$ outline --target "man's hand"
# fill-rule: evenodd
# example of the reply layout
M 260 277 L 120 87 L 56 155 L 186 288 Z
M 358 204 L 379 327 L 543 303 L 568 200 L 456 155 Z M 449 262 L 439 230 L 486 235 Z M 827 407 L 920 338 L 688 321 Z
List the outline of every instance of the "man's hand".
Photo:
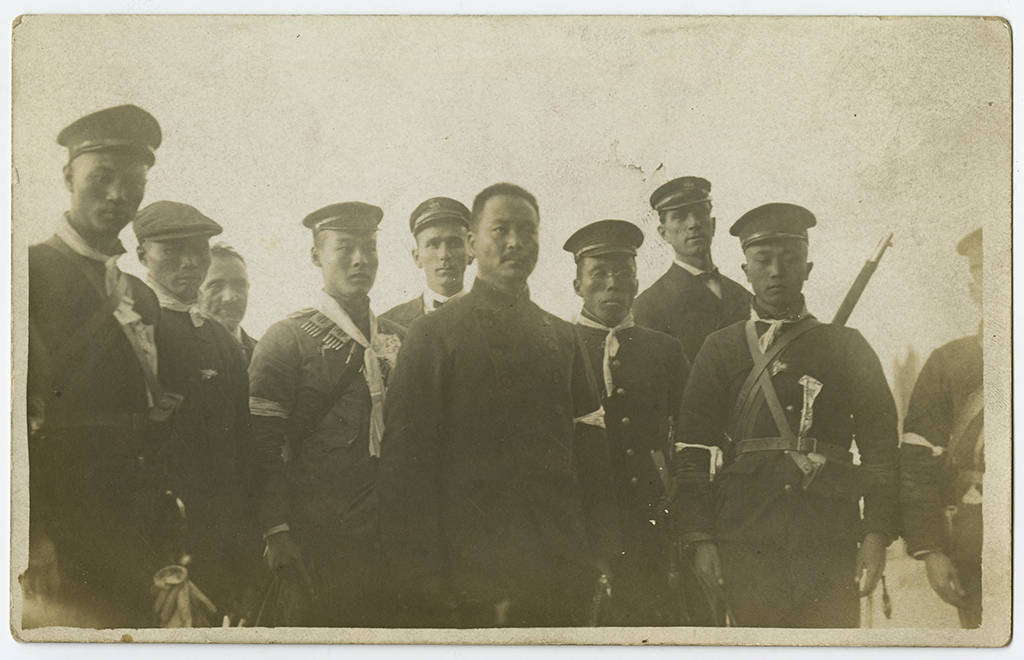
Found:
M 694 544 L 695 551 L 694 560 L 694 566 L 697 576 L 712 595 L 719 593 L 724 584 L 721 567 L 721 563 L 716 544 L 712 541 L 699 541 Z
M 272 572 L 288 566 L 301 566 L 301 549 L 292 539 L 288 531 L 279 531 L 267 537 L 264 557 L 267 565 Z
M 884 572 L 886 560 L 886 544 L 883 535 L 876 532 L 869 532 L 864 538 L 858 551 L 856 562 L 856 579 L 859 585 L 859 596 L 863 597 L 872 593 Z
M 19 580 L 26 596 L 45 596 L 54 594 L 59 590 L 61 582 L 57 551 L 51 539 L 45 535 L 40 535 L 30 543 L 28 569 L 20 576 Z
M 951 605 L 960 608 L 965 606 L 966 593 L 961 584 L 954 564 L 948 556 L 940 552 L 931 552 L 925 556 L 924 561 L 928 580 L 932 588 L 941 599 Z

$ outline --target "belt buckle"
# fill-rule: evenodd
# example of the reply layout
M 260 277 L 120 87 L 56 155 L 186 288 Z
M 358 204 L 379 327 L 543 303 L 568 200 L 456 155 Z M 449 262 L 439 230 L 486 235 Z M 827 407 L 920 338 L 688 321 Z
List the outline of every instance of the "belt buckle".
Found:
M 802 437 L 798 439 L 798 446 L 797 450 L 806 453 L 817 453 L 818 446 L 818 442 L 817 438 L 810 438 Z

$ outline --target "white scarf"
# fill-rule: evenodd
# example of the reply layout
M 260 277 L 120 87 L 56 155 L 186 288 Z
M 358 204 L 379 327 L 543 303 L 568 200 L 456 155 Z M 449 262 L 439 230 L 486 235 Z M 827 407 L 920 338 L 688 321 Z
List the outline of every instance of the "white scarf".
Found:
M 146 280 L 147 284 L 152 288 L 157 297 L 161 307 L 173 311 L 188 313 L 194 327 L 203 327 L 205 320 L 196 300 L 190 303 L 182 302 L 168 289 L 154 279 L 148 274 Z
M 317 309 L 333 322 L 347 335 L 364 348 L 363 365 L 363 373 L 371 395 L 371 408 L 369 450 L 371 456 L 379 456 L 384 426 L 383 414 L 384 396 L 384 384 L 377 353 L 374 348 L 378 333 L 378 322 L 371 310 L 369 314 L 370 338 L 366 338 L 356 324 L 335 299 L 325 292 L 321 292 Z
M 607 332 L 604 349 L 603 362 L 603 373 L 607 396 L 611 396 L 615 391 L 610 363 L 617 355 L 620 345 L 616 335 L 618 331 L 627 329 L 635 326 L 634 318 L 630 312 L 625 319 L 616 326 L 610 327 L 585 315 L 582 311 L 576 317 L 575 322 L 582 326 Z
M 774 341 L 778 333 L 785 324 L 793 324 L 802 320 L 808 314 L 806 302 L 797 316 L 783 319 L 764 319 L 760 317 L 753 305 L 751 307 L 751 314 L 750 319 L 755 322 L 761 322 L 769 324 L 769 328 L 759 338 L 759 345 L 762 353 L 766 353 Z
M 110 255 L 100 252 L 88 244 L 71 224 L 69 214 L 65 213 L 56 231 L 56 236 L 78 255 L 105 264 L 104 287 L 106 295 L 119 298 L 119 303 L 113 314 L 126 336 L 145 361 L 153 375 L 157 374 L 158 360 L 153 326 L 142 323 L 141 317 L 134 309 L 134 301 L 131 295 L 129 282 L 117 265 L 118 258 L 125 252 L 123 245 L 117 240 L 115 254 Z M 152 406 L 153 395 L 147 382 L 147 397 Z

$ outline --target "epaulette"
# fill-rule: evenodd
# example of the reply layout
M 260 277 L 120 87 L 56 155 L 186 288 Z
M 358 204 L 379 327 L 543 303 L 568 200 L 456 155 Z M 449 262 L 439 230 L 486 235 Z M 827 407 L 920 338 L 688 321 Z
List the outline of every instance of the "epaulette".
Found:
M 312 337 L 321 341 L 327 349 L 339 350 L 352 339 L 323 313 L 312 308 L 307 308 L 289 315 L 290 318 L 300 322 L 300 328 Z

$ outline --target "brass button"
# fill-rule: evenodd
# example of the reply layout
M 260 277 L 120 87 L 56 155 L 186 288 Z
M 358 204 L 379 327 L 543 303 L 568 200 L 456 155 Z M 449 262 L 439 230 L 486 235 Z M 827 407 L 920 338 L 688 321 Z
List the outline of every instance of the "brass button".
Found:
M 631 423 L 631 419 L 627 416 L 620 419 L 621 423 L 623 426 L 628 425 Z
M 630 479 L 631 486 L 632 485 L 637 485 L 639 481 L 638 477 L 634 476 Z
M 635 452 L 632 448 L 628 448 L 625 453 L 626 453 L 627 456 L 634 456 Z
M 793 405 L 789 405 L 785 406 L 785 408 L 786 411 L 791 412 L 795 411 L 795 406 Z
M 621 367 L 621 362 L 617 359 L 613 359 L 610 364 L 611 367 L 616 368 L 616 369 Z
M 619 396 L 621 396 L 625 394 L 625 390 L 624 389 L 620 387 L 615 390 L 615 394 Z
M 141 455 L 140 455 L 138 456 L 137 457 L 137 463 L 141 466 L 145 464 L 145 457 Z
M 792 491 L 792 485 L 790 484 L 785 484 L 784 489 L 785 492 L 787 493 L 791 493 Z

